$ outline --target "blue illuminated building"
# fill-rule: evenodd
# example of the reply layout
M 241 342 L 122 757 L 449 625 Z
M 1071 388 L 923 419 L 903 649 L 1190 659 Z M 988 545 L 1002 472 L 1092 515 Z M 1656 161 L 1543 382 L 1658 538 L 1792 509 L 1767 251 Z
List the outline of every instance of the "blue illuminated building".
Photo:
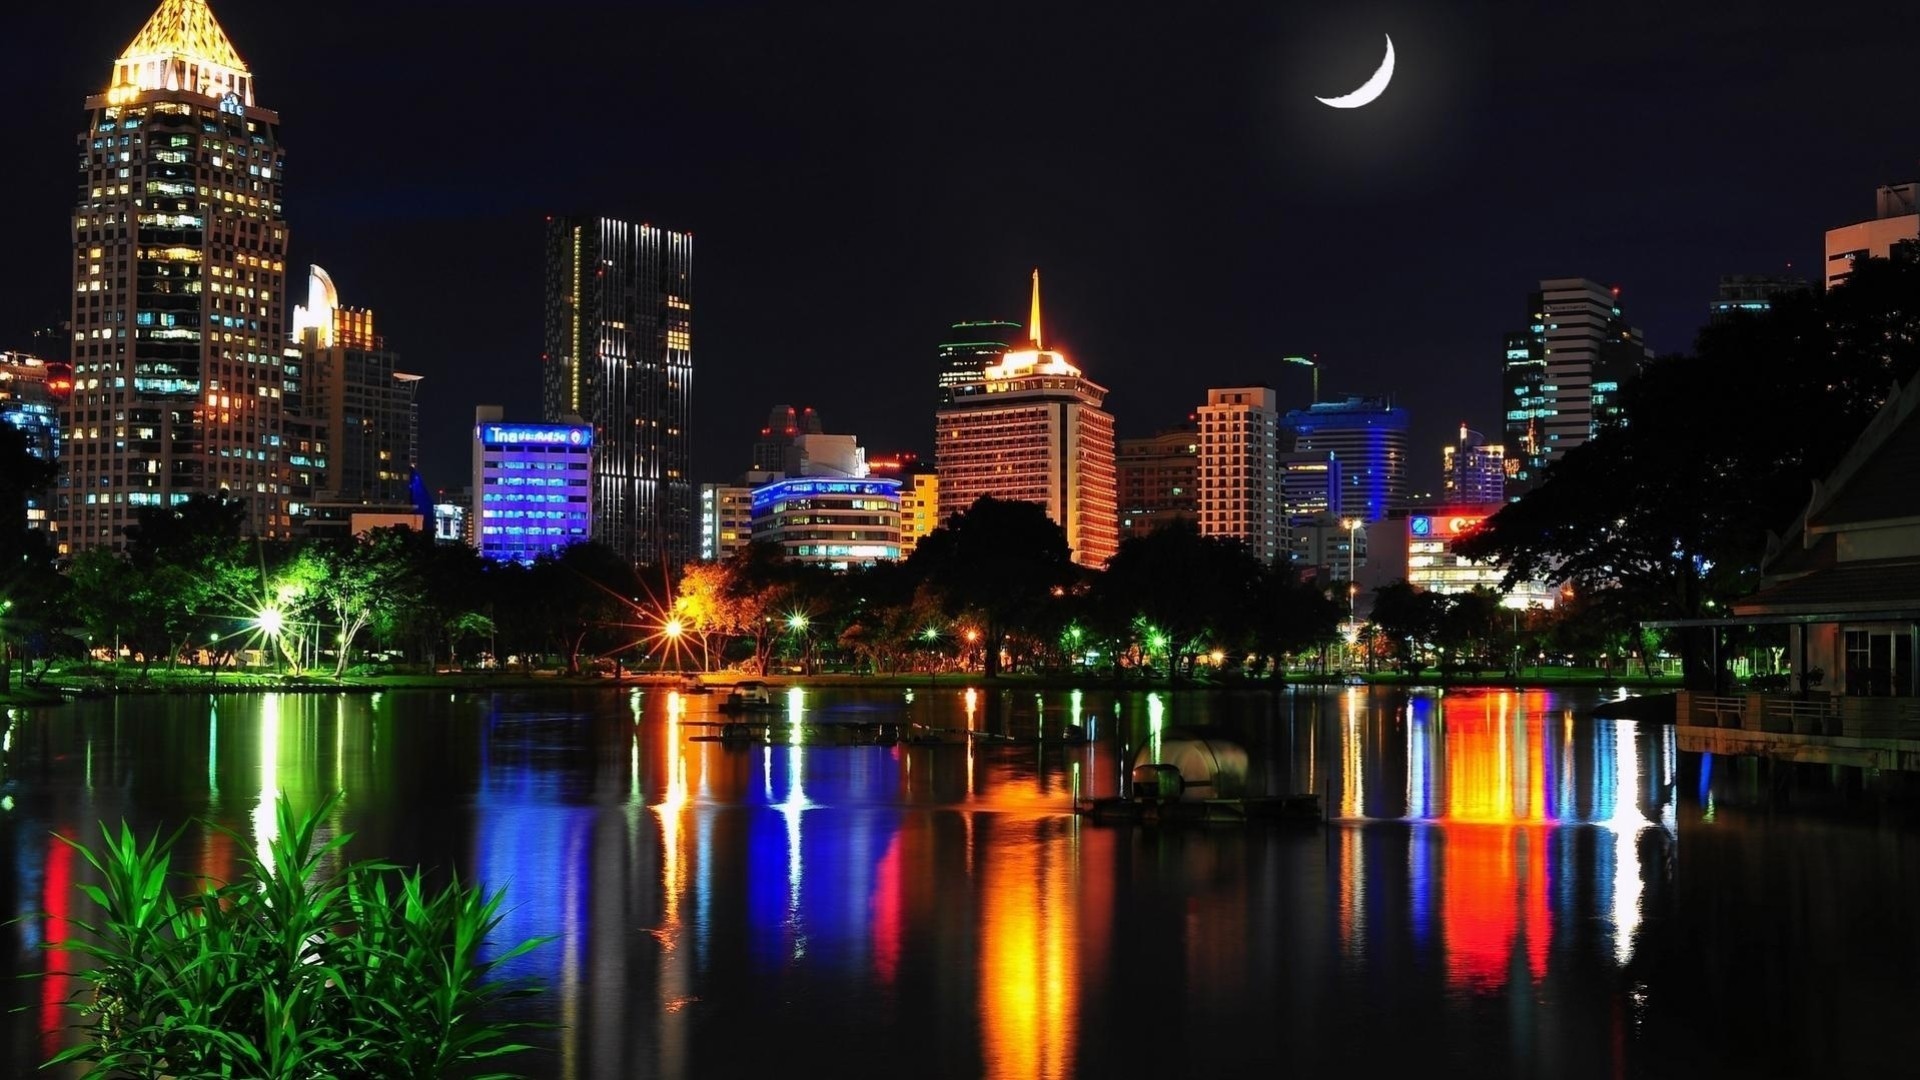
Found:
M 585 425 L 504 423 L 498 407 L 482 406 L 477 411 L 474 431 L 472 536 L 482 555 L 491 560 L 525 563 L 591 537 L 593 429 Z
M 20 431 L 29 452 L 45 461 L 57 462 L 60 448 L 58 405 L 71 388 L 70 369 L 65 364 L 49 363 L 26 353 L 0 353 L 0 421 Z M 47 529 L 47 492 L 28 492 L 25 509 L 30 528 Z
M 753 541 L 777 544 L 789 561 L 841 568 L 900 558 L 900 481 L 892 479 L 805 478 L 776 481 L 754 489 L 751 508 Z
M 1287 413 L 1286 426 L 1293 434 L 1295 453 L 1329 453 L 1338 461 L 1339 505 L 1341 514 L 1360 516 L 1367 523 L 1378 521 L 1405 507 L 1408 452 L 1408 412 L 1384 397 L 1353 397 L 1340 401 L 1323 402 Z

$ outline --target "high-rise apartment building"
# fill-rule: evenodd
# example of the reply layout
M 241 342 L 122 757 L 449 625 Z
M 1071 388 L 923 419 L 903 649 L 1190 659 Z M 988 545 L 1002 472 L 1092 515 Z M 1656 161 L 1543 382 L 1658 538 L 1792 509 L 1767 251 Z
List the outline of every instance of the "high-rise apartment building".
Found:
M 1045 349 L 1041 332 L 1039 276 L 1035 270 L 1027 347 L 1010 351 L 983 372 L 980 381 L 955 386 L 952 402 L 937 411 L 936 447 L 941 520 L 967 509 L 982 496 L 1038 503 L 1063 528 L 1075 562 L 1099 568 L 1118 550 L 1118 527 L 1113 417 L 1100 408 L 1107 390 L 1088 379 L 1058 351 Z
M 1855 260 L 1866 257 L 1890 258 L 1896 249 L 1920 250 L 1920 181 L 1878 187 L 1875 199 L 1875 216 L 1871 219 L 1829 230 L 1825 233 L 1825 283 L 1829 290 L 1849 277 Z
M 1518 496 L 1538 484 L 1547 465 L 1594 436 L 1604 426 L 1620 419 L 1620 391 L 1651 355 L 1639 332 L 1622 318 L 1618 290 L 1583 278 L 1545 279 L 1530 297 L 1528 329 L 1506 334 L 1503 406 L 1506 452 L 1513 460 L 1507 471 L 1509 496 Z
M 1340 401 L 1327 401 L 1287 413 L 1286 426 L 1293 434 L 1294 452 L 1330 454 L 1338 463 L 1340 513 L 1368 522 L 1375 522 L 1406 506 L 1409 417 L 1405 409 L 1394 405 L 1386 398 L 1353 396 Z
M 1116 440 L 1116 465 L 1121 535 L 1146 535 L 1164 524 L 1177 520 L 1198 520 L 1200 493 L 1200 433 L 1197 425 L 1187 424 L 1149 436 Z
M 125 529 L 143 506 L 172 506 L 197 493 L 223 493 L 245 505 L 247 529 L 264 538 L 289 536 L 300 497 L 287 456 L 282 349 L 286 324 L 284 262 L 288 236 L 281 200 L 283 165 L 278 115 L 256 103 L 252 74 L 202 0 L 164 0 L 115 61 L 107 88 L 86 98 L 87 126 L 80 139 L 78 201 L 69 220 L 73 242 L 72 350 L 75 391 L 61 412 L 64 445 L 55 508 L 61 554 L 125 545 Z
M 547 224 L 544 414 L 550 423 L 583 421 L 594 430 L 593 537 L 634 562 L 680 565 L 696 553 L 696 494 L 691 477 L 691 385 L 693 370 L 691 338 L 692 234 L 594 216 L 555 216 Z
M 947 340 L 938 347 L 939 367 L 938 383 L 939 405 L 950 405 L 957 387 L 980 382 L 987 368 L 999 362 L 1014 344 L 1025 340 L 1027 336 L 1018 324 L 999 321 L 968 321 L 952 324 Z
M 318 265 L 309 267 L 308 303 L 294 308 L 293 332 L 298 378 L 290 382 L 286 400 L 291 410 L 311 425 L 328 450 L 325 469 L 313 492 L 313 502 L 396 507 L 410 502 L 410 481 L 417 463 L 418 431 L 416 391 L 422 376 L 401 372 L 397 355 L 386 350 L 384 341 L 375 331 L 372 311 L 343 306 L 331 277 Z
M 1209 389 L 1207 403 L 1199 408 L 1199 527 L 1202 534 L 1240 540 L 1267 565 L 1287 561 L 1288 536 L 1281 487 L 1282 474 L 1279 462 L 1281 432 L 1277 395 L 1271 388 L 1257 386 Z
M 1507 459 L 1504 447 L 1498 444 L 1488 445 L 1482 433 L 1469 429 L 1464 423 L 1460 426 L 1458 441 L 1443 447 L 1443 487 L 1446 501 L 1451 504 L 1497 504 L 1505 501 Z
M 840 569 L 900 559 L 900 481 L 892 479 L 801 479 L 787 478 L 754 488 L 751 497 L 752 541 L 774 544 L 790 562 Z

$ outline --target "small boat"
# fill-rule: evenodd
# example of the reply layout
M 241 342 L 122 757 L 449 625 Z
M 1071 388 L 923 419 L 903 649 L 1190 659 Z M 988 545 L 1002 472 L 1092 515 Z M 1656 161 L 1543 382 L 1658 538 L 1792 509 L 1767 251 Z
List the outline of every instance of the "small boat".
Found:
M 782 707 L 768 686 L 760 681 L 749 680 L 736 684 L 719 706 L 723 712 L 776 711 Z
M 1357 674 L 1348 674 L 1344 680 L 1344 685 L 1351 686 L 1363 686 L 1367 685 L 1366 680 L 1361 676 Z

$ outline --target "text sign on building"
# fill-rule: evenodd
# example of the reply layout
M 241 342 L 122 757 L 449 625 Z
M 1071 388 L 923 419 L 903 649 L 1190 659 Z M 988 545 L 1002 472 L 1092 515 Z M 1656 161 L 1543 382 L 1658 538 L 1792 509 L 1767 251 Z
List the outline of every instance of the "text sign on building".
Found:
M 766 506 L 777 500 L 830 496 L 863 496 L 897 500 L 901 486 L 901 481 L 889 479 L 874 480 L 801 480 L 779 481 L 755 489 L 751 497 L 754 514 L 760 514 Z
M 592 445 L 592 429 L 584 427 L 512 424 L 489 424 L 482 427 L 482 442 L 491 445 L 558 445 L 588 447 Z
M 1454 538 L 1470 533 L 1476 529 L 1486 520 L 1484 516 L 1444 515 L 1417 515 L 1409 518 L 1409 533 L 1415 539 Z

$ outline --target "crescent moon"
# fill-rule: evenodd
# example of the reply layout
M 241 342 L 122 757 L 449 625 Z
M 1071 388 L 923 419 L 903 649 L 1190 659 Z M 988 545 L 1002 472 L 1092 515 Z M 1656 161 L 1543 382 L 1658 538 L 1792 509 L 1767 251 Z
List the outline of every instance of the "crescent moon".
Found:
M 1385 58 L 1375 73 L 1357 89 L 1346 95 L 1332 98 L 1316 97 L 1321 103 L 1335 108 L 1348 109 L 1361 107 L 1375 101 L 1387 88 L 1394 72 L 1395 56 L 1390 35 L 1386 35 L 1386 49 Z

